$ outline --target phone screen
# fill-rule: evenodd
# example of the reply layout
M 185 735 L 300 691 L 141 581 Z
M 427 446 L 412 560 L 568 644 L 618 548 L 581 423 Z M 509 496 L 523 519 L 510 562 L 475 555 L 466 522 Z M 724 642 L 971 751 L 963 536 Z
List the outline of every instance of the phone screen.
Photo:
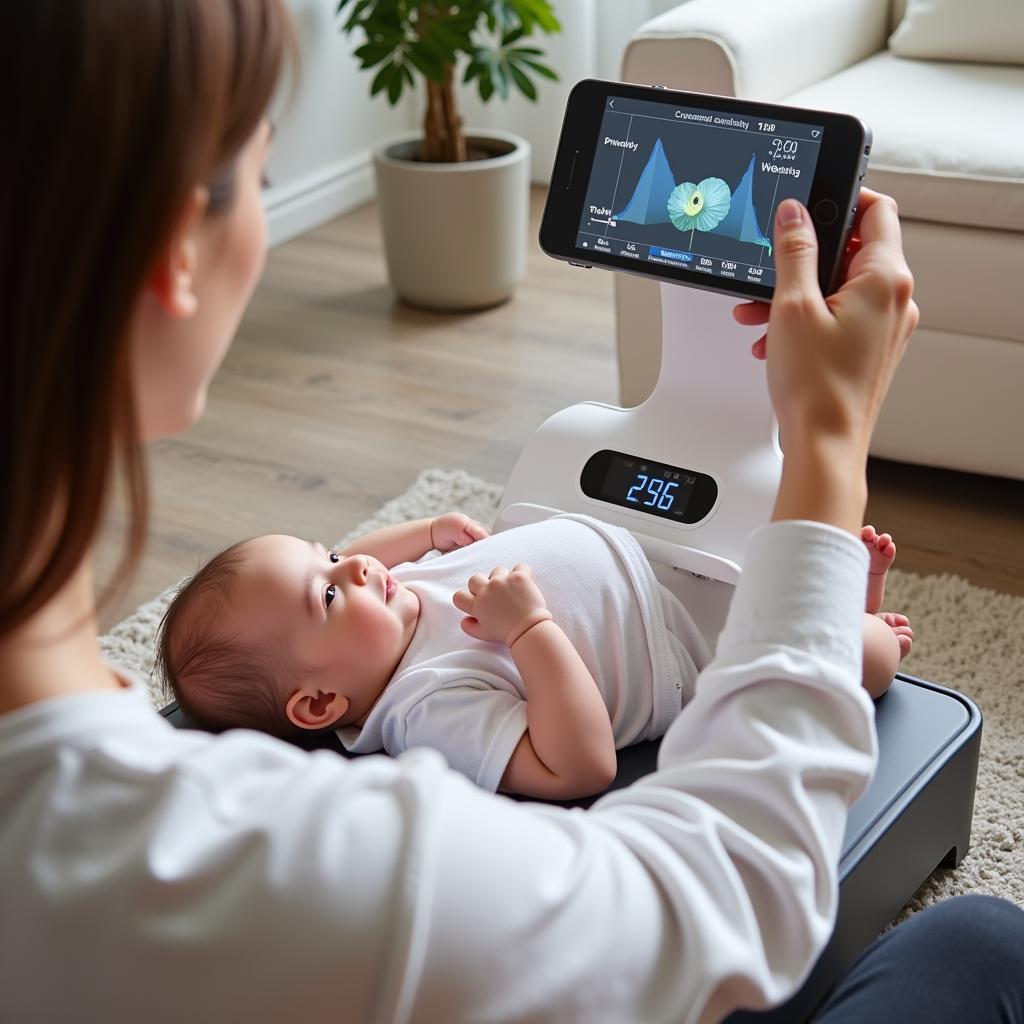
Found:
M 575 242 L 582 259 L 598 250 L 622 258 L 774 288 L 773 228 L 776 206 L 789 196 L 807 204 L 822 147 L 825 126 L 637 99 L 609 94 L 606 101 Z

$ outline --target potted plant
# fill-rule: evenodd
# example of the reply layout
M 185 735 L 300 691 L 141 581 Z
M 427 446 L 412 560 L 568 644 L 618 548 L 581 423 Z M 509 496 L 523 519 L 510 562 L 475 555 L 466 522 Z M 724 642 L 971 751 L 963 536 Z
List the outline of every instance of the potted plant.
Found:
M 370 90 L 371 95 L 384 93 L 392 106 L 422 78 L 427 90 L 422 132 L 388 143 L 376 152 L 374 161 L 388 272 L 398 295 L 414 305 L 435 309 L 460 310 L 485 307 L 507 300 L 524 273 L 529 209 L 529 144 L 517 136 L 499 131 L 464 131 L 456 90 L 457 66 L 464 61 L 463 83 L 475 83 L 482 101 L 509 96 L 514 88 L 533 102 L 537 98 L 536 76 L 556 80 L 558 75 L 540 61 L 542 51 L 523 42 L 536 31 L 550 34 L 561 29 L 548 0 L 471 0 L 447 3 L 442 0 L 339 0 L 336 13 L 348 15 L 341 28 L 346 35 L 361 30 L 366 40 L 354 51 L 363 68 L 377 68 Z

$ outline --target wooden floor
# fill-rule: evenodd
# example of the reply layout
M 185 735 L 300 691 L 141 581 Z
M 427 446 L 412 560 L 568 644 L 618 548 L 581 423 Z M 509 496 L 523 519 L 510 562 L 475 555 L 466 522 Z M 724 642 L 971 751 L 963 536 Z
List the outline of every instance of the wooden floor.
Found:
M 528 436 L 547 415 L 582 398 L 617 401 L 611 274 L 582 272 L 547 258 L 532 243 L 526 280 L 511 302 L 488 311 L 455 317 L 412 310 L 396 302 L 388 285 L 372 203 L 274 250 L 231 352 L 211 389 L 205 419 L 184 436 L 152 446 L 153 515 L 148 553 L 126 592 L 102 616 L 103 629 L 196 567 L 205 557 L 236 539 L 265 532 L 287 532 L 332 542 L 410 484 L 423 467 L 461 468 L 490 481 L 503 482 Z M 868 520 L 897 537 L 899 568 L 919 573 L 952 572 L 989 588 L 1024 595 L 1024 484 L 884 462 L 871 464 Z M 124 519 L 116 507 L 108 517 L 97 560 L 101 579 L 111 572 Z M 535 238 L 543 193 L 534 193 L 531 239 Z

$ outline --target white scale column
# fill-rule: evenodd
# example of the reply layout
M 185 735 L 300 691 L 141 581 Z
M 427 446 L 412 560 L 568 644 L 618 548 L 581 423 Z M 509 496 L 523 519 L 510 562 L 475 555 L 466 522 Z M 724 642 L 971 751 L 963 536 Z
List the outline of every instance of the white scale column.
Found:
M 552 415 L 528 442 L 506 486 L 496 528 L 501 529 L 560 511 L 583 512 L 631 529 L 651 556 L 728 583 L 735 583 L 749 532 L 769 519 L 781 472 L 781 455 L 776 445 L 764 363 L 753 358 L 749 349 L 758 333 L 735 322 L 731 313 L 738 300 L 716 293 L 662 283 L 662 361 L 657 385 L 649 398 L 637 408 L 626 409 L 595 402 L 580 403 Z M 710 514 L 698 524 L 683 524 L 595 500 L 581 492 L 579 474 L 590 456 L 604 448 L 706 474 L 717 482 L 720 494 Z M 672 544 L 684 550 L 674 560 L 668 549 Z M 715 558 L 723 561 L 721 568 L 712 564 Z

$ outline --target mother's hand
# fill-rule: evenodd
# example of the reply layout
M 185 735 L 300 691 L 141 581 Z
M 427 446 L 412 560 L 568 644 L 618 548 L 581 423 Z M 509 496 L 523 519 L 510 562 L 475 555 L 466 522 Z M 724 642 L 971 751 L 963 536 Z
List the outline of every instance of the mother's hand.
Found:
M 920 314 L 913 300 L 913 279 L 903 255 L 896 204 L 890 197 L 862 188 L 859 201 L 859 248 L 851 255 L 842 286 L 828 298 L 822 296 L 818 280 L 818 242 L 807 210 L 793 199 L 779 205 L 775 230 L 776 288 L 773 303 L 747 303 L 734 309 L 734 317 L 742 324 L 768 324 L 767 334 L 754 343 L 754 355 L 767 359 L 768 386 L 782 435 L 792 440 L 810 431 L 843 438 L 866 450 L 884 397 Z

